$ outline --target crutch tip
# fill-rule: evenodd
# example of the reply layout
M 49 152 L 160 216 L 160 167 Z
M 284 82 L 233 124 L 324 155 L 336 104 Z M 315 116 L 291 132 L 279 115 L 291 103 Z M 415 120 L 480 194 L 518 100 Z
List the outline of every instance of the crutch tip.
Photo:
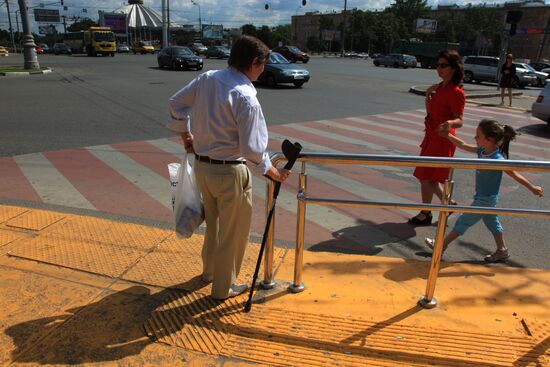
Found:
M 244 306 L 244 312 L 247 313 L 251 311 L 251 302 L 249 301 L 247 301 Z

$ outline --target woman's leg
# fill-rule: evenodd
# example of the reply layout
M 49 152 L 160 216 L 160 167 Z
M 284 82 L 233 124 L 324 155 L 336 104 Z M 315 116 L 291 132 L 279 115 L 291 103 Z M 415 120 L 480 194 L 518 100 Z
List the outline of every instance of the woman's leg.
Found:
M 504 104 L 504 100 L 506 88 L 502 87 L 500 88 L 501 90 L 501 104 Z
M 435 190 L 435 184 L 439 183 L 428 180 L 420 180 L 421 188 L 421 195 L 422 203 L 427 204 L 431 204 Z M 431 212 L 428 210 L 423 210 L 414 217 L 412 217 L 420 221 L 423 221 L 427 219 L 427 217 L 431 216 Z
M 512 88 L 508 88 L 509 104 L 509 106 L 512 106 Z

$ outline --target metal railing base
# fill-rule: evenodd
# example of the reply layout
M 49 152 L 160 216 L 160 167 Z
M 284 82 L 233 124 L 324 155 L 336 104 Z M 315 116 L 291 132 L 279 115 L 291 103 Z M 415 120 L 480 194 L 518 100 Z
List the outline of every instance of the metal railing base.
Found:
M 438 303 L 437 299 L 434 297 L 433 296 L 431 300 L 428 300 L 423 296 L 419 299 L 418 304 L 418 305 L 426 309 L 431 309 L 436 307 Z
M 274 281 L 273 280 L 269 282 L 270 281 L 262 280 L 259 285 L 260 287 L 261 288 L 265 290 L 273 289 L 276 285 L 277 283 Z
M 287 288 L 293 293 L 299 293 L 305 290 L 305 286 L 303 282 L 298 285 L 292 284 Z

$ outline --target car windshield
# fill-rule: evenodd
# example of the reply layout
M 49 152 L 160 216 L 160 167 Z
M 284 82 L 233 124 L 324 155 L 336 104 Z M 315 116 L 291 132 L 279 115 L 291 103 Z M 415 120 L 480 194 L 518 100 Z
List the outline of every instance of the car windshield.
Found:
M 530 71 L 535 72 L 537 71 L 531 66 L 527 64 L 521 64 L 524 68 Z
M 152 46 L 152 43 L 148 41 L 145 41 L 140 43 L 142 44 L 140 45 L 145 46 Z
M 296 53 L 301 52 L 297 47 L 291 47 L 293 46 L 289 47 L 289 50 Z
M 185 47 L 179 47 L 173 49 L 173 54 L 176 55 L 193 55 L 193 52 L 187 48 Z
M 99 42 L 103 41 L 110 42 L 115 41 L 115 38 L 114 33 L 110 32 L 95 32 L 94 35 L 94 40 Z
M 276 52 L 271 52 L 268 60 L 268 64 L 288 64 L 289 62 L 285 57 L 280 54 Z

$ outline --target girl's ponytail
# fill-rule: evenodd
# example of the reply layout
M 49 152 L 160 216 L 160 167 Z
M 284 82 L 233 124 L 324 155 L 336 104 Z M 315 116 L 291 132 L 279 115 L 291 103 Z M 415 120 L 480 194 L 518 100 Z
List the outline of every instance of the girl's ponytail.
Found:
M 514 129 L 514 128 L 506 124 L 503 128 L 503 136 L 501 141 L 499 144 L 500 149 L 503 155 L 508 159 L 509 157 L 509 149 L 510 141 L 514 140 L 517 135 L 518 135 Z

